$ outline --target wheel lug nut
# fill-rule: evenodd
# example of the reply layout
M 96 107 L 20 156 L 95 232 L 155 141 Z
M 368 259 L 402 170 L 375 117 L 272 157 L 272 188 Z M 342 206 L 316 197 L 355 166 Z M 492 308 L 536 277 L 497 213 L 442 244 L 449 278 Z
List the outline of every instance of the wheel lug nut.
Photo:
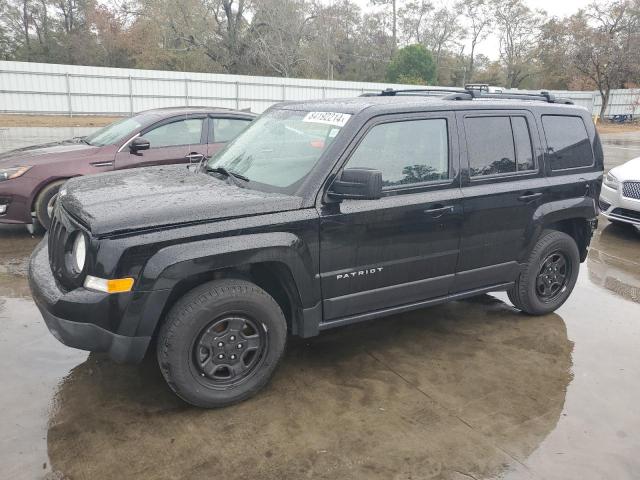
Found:
M 244 346 L 241 344 L 237 344 L 237 348 L 240 349 Z
M 231 360 L 235 360 L 236 359 L 236 355 L 233 354 L 230 356 Z
M 235 336 L 232 335 L 229 339 L 232 341 L 236 340 L 235 339 Z
M 219 359 L 223 359 L 224 358 L 224 354 L 219 354 L 218 357 Z
M 224 343 L 222 342 L 218 342 L 217 346 L 220 347 L 224 346 Z

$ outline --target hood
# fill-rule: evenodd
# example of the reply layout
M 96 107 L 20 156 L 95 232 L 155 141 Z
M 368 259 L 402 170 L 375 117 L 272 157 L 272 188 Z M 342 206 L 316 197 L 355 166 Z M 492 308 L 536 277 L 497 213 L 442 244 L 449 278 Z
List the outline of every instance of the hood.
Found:
M 74 178 L 68 181 L 60 192 L 59 201 L 64 208 L 88 227 L 95 236 L 141 229 L 172 226 L 181 224 L 300 209 L 302 198 L 282 194 L 268 193 L 236 186 L 209 175 L 190 171 L 183 165 L 173 166 L 140 168 Z
M 619 166 L 612 169 L 611 172 L 620 181 L 629 181 L 633 180 L 640 181 L 640 156 L 639 158 L 633 159 Z
M 77 140 L 66 140 L 68 141 L 57 142 L 25 147 L 1 153 L 0 156 L 0 166 L 5 167 L 20 166 L 24 165 L 31 166 L 49 161 L 58 156 L 62 159 L 68 159 L 72 156 L 82 156 L 99 151 L 99 147 L 88 145 Z

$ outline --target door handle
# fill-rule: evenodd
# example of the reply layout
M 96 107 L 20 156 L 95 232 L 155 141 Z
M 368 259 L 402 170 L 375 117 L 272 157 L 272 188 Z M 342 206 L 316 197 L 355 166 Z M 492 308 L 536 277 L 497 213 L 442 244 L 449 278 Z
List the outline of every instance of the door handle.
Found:
M 539 198 L 543 195 L 541 192 L 527 192 L 518 197 L 518 201 L 529 202 L 533 201 Z
M 204 156 L 205 155 L 193 152 L 188 154 L 184 157 L 187 159 L 192 163 L 197 163 L 201 161 L 204 157 Z
M 437 204 L 425 210 L 424 209 L 424 213 L 429 215 L 435 218 L 438 218 L 448 213 L 452 213 L 454 210 L 454 206 L 450 205 L 448 206 L 444 206 L 440 204 Z

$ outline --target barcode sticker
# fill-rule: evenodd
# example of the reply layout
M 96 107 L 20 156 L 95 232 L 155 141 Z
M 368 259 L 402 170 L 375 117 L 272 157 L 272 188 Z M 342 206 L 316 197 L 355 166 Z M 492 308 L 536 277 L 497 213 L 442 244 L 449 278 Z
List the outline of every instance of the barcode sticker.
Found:
M 341 113 L 333 112 L 310 112 L 303 118 L 303 122 L 317 123 L 342 127 L 347 123 L 351 116 L 350 114 Z

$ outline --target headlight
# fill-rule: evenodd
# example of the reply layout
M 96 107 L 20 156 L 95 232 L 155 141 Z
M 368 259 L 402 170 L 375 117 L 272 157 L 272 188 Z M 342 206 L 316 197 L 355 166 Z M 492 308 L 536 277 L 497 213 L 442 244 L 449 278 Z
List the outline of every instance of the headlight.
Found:
M 84 268 L 86 259 L 86 242 L 85 237 L 83 233 L 79 232 L 76 236 L 73 244 L 72 253 L 72 259 L 74 270 L 78 273 L 82 272 Z
M 604 180 L 604 184 L 608 187 L 617 190 L 619 186 L 619 182 L 617 178 L 612 174 L 610 172 L 605 176 Z
M 16 178 L 21 176 L 28 171 L 32 167 L 28 166 L 18 166 L 15 167 L 0 169 L 0 181 L 3 181 Z

